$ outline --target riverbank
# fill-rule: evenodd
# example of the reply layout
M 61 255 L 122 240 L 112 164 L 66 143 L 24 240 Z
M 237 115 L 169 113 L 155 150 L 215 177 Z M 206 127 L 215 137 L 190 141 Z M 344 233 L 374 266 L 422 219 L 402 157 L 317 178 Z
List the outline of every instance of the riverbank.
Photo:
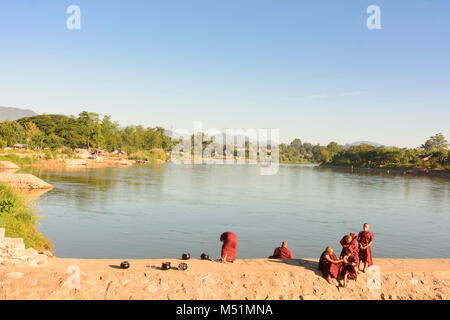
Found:
M 17 189 L 33 190 L 34 189 L 52 189 L 53 186 L 39 178 L 31 174 L 22 173 L 0 172 L 0 184 L 6 184 L 13 187 Z
M 177 266 L 182 260 L 171 259 L 129 260 L 131 267 L 125 270 L 119 268 L 121 260 L 112 259 L 100 260 L 49 258 L 46 267 L 34 267 L 0 266 L 0 299 L 174 299 L 305 299 L 384 299 L 388 300 L 435 299 L 450 299 L 450 259 L 441 260 L 425 259 L 374 259 L 374 263 L 381 268 L 381 288 L 369 290 L 367 284 L 370 274 L 361 274 L 357 282 L 351 280 L 347 289 L 326 283 L 317 269 L 317 260 L 309 259 L 282 260 L 262 259 L 241 259 L 230 265 L 211 261 L 193 260 L 186 261 L 189 267 L 186 271 L 172 270 L 164 271 L 159 269 L 162 261 L 171 261 L 173 266 Z M 71 288 L 74 283 L 74 270 L 80 269 L 80 286 L 78 290 Z
M 424 176 L 441 178 L 450 179 L 450 170 L 444 169 L 437 169 L 415 168 L 364 168 L 349 166 L 339 166 L 327 164 L 323 164 L 318 167 L 321 168 L 327 168 L 334 169 L 347 170 L 359 172 L 372 172 L 390 174 L 412 175 L 419 176 Z
M 7 185 L 0 184 L 0 260 L 1 260 L 4 252 L 7 248 L 3 246 L 4 237 L 17 238 L 21 238 L 18 243 L 19 245 L 19 249 L 32 248 L 39 250 L 52 250 L 52 245 L 49 240 L 44 237 L 36 228 L 40 218 L 31 202 L 29 197 L 27 197 L 17 189 Z
M 89 154 L 75 157 L 69 157 L 66 155 L 58 154 L 51 158 L 46 158 L 44 154 L 26 152 L 8 153 L 0 154 L 0 166 L 1 169 L 19 169 L 22 167 L 28 167 L 59 168 L 100 168 L 122 166 L 131 166 L 138 162 L 133 159 L 129 159 L 125 156 L 101 156 L 93 157 Z

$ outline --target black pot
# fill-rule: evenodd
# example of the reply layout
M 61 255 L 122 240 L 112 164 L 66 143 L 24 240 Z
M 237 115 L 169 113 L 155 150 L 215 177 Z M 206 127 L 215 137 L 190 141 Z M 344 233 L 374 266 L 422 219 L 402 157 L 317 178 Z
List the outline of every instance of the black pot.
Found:
M 182 260 L 189 260 L 190 258 L 190 253 L 186 252 L 185 251 L 182 255 Z
M 123 261 L 122 263 L 121 261 L 120 268 L 124 269 L 128 269 L 130 266 L 129 262 L 127 261 Z
M 163 262 L 161 268 L 163 270 L 169 270 L 171 267 L 171 263 L 169 262 Z
M 178 269 L 183 271 L 187 269 L 188 267 L 189 266 L 185 263 L 181 263 L 178 265 Z
M 201 260 L 209 260 L 209 255 L 204 253 L 202 253 L 201 256 Z

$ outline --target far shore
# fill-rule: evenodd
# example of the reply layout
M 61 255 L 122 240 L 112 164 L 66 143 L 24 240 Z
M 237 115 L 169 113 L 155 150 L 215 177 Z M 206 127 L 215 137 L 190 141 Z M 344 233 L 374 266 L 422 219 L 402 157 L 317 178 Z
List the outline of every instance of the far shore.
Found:
M 239 259 L 233 263 L 223 263 L 193 259 L 186 261 L 175 259 L 129 259 L 130 269 L 120 269 L 121 259 L 69 259 L 53 257 L 49 259 L 46 266 L 38 267 L 0 266 L 0 299 L 160 299 L 164 300 L 171 299 L 269 299 L 306 300 L 329 299 L 396 300 L 416 300 L 420 299 L 441 300 L 450 298 L 450 259 L 374 259 L 374 264 L 379 267 L 380 274 L 360 273 L 358 281 L 351 281 L 346 288 L 327 283 L 317 268 L 317 259 L 276 260 L 272 259 Z M 165 271 L 160 269 L 162 261 L 171 261 L 172 269 Z M 180 262 L 185 262 L 189 265 L 186 271 L 176 270 Z M 80 273 L 80 286 L 76 289 L 76 273 L 78 269 Z
M 375 172 L 389 174 L 413 175 L 418 176 L 422 176 L 443 178 L 450 179 L 450 170 L 444 169 L 437 169 L 415 168 L 413 167 L 409 168 L 366 168 L 351 166 L 340 166 L 327 164 L 323 164 L 318 167 L 323 168 L 338 169 L 355 171 L 366 172 Z

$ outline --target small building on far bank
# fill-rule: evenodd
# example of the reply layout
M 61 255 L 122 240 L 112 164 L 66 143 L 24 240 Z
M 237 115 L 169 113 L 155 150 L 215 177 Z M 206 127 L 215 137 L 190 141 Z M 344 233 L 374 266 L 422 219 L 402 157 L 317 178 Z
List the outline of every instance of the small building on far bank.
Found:
M 426 161 L 430 160 L 432 156 L 430 155 L 420 155 L 417 157 L 421 160 L 419 161 Z
M 28 149 L 28 145 L 26 144 L 14 144 L 13 147 L 14 149 L 21 150 L 26 150 Z

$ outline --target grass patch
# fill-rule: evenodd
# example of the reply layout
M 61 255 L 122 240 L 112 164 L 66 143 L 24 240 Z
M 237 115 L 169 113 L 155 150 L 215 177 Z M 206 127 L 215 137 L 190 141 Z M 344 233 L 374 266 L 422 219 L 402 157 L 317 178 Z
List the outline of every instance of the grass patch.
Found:
M 133 153 L 128 156 L 128 158 L 132 160 L 147 161 L 151 163 L 157 163 L 158 161 L 159 160 L 166 161 L 166 155 L 163 149 L 160 149 L 156 148 L 149 151 L 138 151 Z
M 0 227 L 6 229 L 6 237 L 23 238 L 26 248 L 31 247 L 38 250 L 52 250 L 52 245 L 49 240 L 44 237 L 36 228 L 39 221 L 39 217 L 37 214 L 35 209 L 28 200 L 27 200 L 14 189 L 4 184 L 0 184 Z
M 10 161 L 16 164 L 21 165 L 26 165 L 33 164 L 38 162 L 38 160 L 28 156 L 24 157 L 21 157 L 16 154 L 10 154 L 6 155 L 0 156 L 0 161 Z

